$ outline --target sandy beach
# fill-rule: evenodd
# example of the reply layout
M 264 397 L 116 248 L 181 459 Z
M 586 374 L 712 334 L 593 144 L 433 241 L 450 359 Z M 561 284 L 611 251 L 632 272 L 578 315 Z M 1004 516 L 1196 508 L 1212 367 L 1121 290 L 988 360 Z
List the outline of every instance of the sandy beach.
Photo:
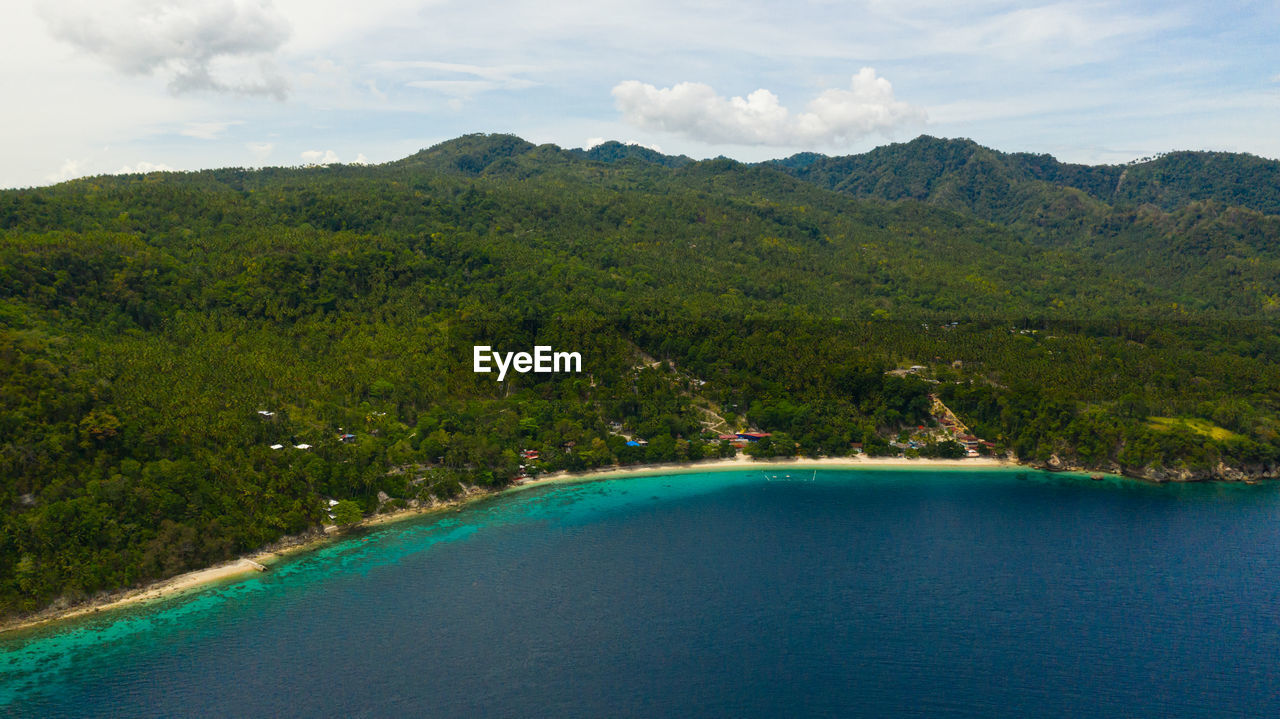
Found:
M 974 469 L 1021 466 L 1016 463 L 989 457 L 954 459 L 910 459 L 899 457 L 876 457 L 800 458 L 756 460 L 740 453 L 736 457 L 684 463 L 663 463 L 604 468 L 582 472 L 561 471 L 529 480 L 505 491 L 517 491 L 522 488 L 555 482 L 601 479 L 669 473 L 673 474 L 752 469 L 804 468 L 813 469 L 878 469 L 891 468 Z
M 469 502 L 549 484 L 599 480 L 659 474 L 680 474 L 753 469 L 880 469 L 888 468 L 917 469 L 983 469 L 1021 466 L 1012 462 L 986 457 L 950 460 L 889 457 L 804 458 L 757 460 L 741 454 L 735 457 L 687 463 L 665 463 L 603 468 L 584 472 L 554 472 L 496 492 L 475 491 L 455 500 L 431 506 L 395 511 L 366 518 L 351 528 L 374 526 L 458 508 Z M 174 596 L 267 568 L 279 558 L 315 547 L 341 536 L 314 532 L 309 534 L 285 538 L 268 549 L 211 567 L 186 573 L 142 587 L 114 592 L 71 607 L 51 607 L 35 614 L 0 623 L 0 633 L 7 632 Z
M 8 632 L 169 597 L 240 576 L 269 569 L 270 563 L 282 557 L 305 550 L 326 541 L 329 537 L 319 533 L 309 535 L 287 537 L 274 544 L 272 548 L 203 569 L 188 572 L 141 587 L 118 590 L 69 607 L 50 607 L 28 616 L 7 620 L 0 624 L 0 633 Z

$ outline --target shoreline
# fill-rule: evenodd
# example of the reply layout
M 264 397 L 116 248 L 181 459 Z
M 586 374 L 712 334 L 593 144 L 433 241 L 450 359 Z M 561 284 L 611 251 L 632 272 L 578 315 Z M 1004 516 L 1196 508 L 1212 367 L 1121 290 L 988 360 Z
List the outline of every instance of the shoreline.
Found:
M 32 614 L 0 622 L 0 637 L 9 632 L 13 632 L 179 595 L 243 575 L 269 570 L 274 561 L 289 555 L 309 549 L 325 541 L 330 536 L 318 531 L 304 534 L 286 536 L 271 545 L 252 553 L 208 567 L 183 573 L 139 587 L 110 591 L 76 604 L 63 607 L 47 607 Z
M 757 460 L 745 455 L 740 454 L 732 458 L 720 458 L 689 462 L 658 463 L 624 466 L 613 466 L 577 472 L 562 470 L 511 487 L 503 491 L 516 491 L 545 484 L 661 474 L 684 474 L 711 471 L 730 471 L 774 467 L 815 469 L 881 469 L 926 467 L 932 469 L 979 469 L 1027 467 L 1016 462 L 990 457 L 955 459 L 884 457 L 841 457 L 770 459 Z
M 580 472 L 559 471 L 494 491 L 472 489 L 461 497 L 429 506 L 396 510 L 366 518 L 332 534 L 317 530 L 286 537 L 258 551 L 209 567 L 184 573 L 140 587 L 113 591 L 71 606 L 46 608 L 33 614 L 0 622 L 0 635 L 152 601 L 169 598 L 250 573 L 264 571 L 258 567 L 264 564 L 268 571 L 274 562 L 289 555 L 312 549 L 344 536 L 352 529 L 369 528 L 425 515 L 459 509 L 467 503 L 546 485 L 644 476 L 774 468 L 823 469 L 972 469 L 1021 468 L 1037 471 L 1046 471 L 1011 461 L 988 457 L 953 459 L 885 457 L 800 458 L 756 460 L 740 453 L 736 457 L 687 462 L 658 463 L 628 466 L 613 466 Z

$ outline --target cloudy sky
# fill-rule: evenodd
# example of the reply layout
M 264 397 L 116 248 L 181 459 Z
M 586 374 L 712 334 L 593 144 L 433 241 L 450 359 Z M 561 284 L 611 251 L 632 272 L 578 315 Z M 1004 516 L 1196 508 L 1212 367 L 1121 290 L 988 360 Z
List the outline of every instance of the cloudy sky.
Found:
M 39 185 L 83 175 L 143 170 L 393 160 L 445 139 L 469 132 L 512 132 L 533 141 L 578 148 L 607 138 L 659 147 L 664 152 L 758 160 L 809 150 L 843 155 L 922 134 L 970 138 L 1001 150 L 1049 152 L 1072 162 L 1115 162 L 1169 149 L 1222 149 L 1280 158 L 1280 6 L 1273 1 L 1165 2 L 1005 2 L 994 0 L 888 0 L 764 3 L 748 0 L 617 3 L 609 0 L 520 2 L 383 0 L 6 0 L 0 31 L 0 70 L 4 93 L 0 187 Z

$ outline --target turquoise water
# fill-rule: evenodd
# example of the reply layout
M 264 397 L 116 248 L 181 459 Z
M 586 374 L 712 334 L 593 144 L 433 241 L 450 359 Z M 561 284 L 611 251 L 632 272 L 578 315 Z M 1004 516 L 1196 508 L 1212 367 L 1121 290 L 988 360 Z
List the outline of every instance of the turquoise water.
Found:
M 1009 716 L 1045 715 L 1278 716 L 1280 704 L 1280 487 L 1220 485 L 1161 486 L 1018 471 L 817 471 L 790 470 L 793 481 L 772 481 L 758 470 L 643 477 L 533 488 L 446 513 L 392 524 L 284 561 L 272 571 L 157 603 L 0 638 L 0 716 L 655 716 L 894 715 Z

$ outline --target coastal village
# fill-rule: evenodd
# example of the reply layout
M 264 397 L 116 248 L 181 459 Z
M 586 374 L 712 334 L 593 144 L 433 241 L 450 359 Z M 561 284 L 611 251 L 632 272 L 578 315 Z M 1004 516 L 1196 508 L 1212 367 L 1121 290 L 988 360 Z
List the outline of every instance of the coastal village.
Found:
M 637 349 L 636 373 L 661 367 L 674 374 L 692 409 L 701 415 L 702 441 L 732 448 L 730 455 L 738 453 L 754 455 L 753 446 L 775 437 L 773 433 L 752 425 L 735 404 L 722 408 L 700 391 L 708 382 L 688 374 L 668 361 L 657 360 Z M 888 443 L 889 455 L 908 460 L 922 456 L 922 450 L 949 442 L 960 448 L 948 450 L 952 458 L 975 458 L 991 454 L 996 446 L 994 442 L 981 438 L 943 402 L 936 391 L 928 395 L 930 402 L 929 423 L 902 428 Z M 554 455 L 573 455 L 577 449 L 575 441 L 569 440 L 556 447 L 525 446 L 518 449 L 518 472 L 512 481 L 516 485 L 529 483 L 548 470 L 548 450 Z M 650 445 L 649 438 L 640 436 L 618 419 L 606 422 L 608 434 L 620 438 L 624 447 L 642 450 Z M 939 384 L 940 380 L 932 378 L 930 368 L 923 365 L 911 366 L 889 370 L 885 374 L 902 377 L 913 376 L 927 383 Z M 331 435 L 333 444 L 353 444 L 359 440 L 357 433 L 339 426 Z M 294 440 L 287 443 L 278 442 L 268 445 L 271 450 L 282 450 L 288 447 L 302 451 L 313 450 L 312 443 Z M 255 413 L 260 421 L 275 422 L 278 410 L 260 409 Z M 867 456 L 862 442 L 850 442 L 849 455 Z M 373 412 L 367 418 L 371 435 L 380 431 L 372 426 L 386 412 Z M 334 521 L 333 508 L 337 501 L 329 498 L 325 513 L 330 521 Z M 429 469 L 428 464 L 407 469 L 419 475 Z M 392 499 L 380 491 L 379 507 Z M 957 370 L 961 364 L 957 360 L 949 366 Z M 884 456 L 883 443 L 880 451 L 872 454 Z M 423 480 L 417 479 L 409 482 L 416 485 Z M 398 467 L 392 473 L 406 470 Z
M 937 393 L 930 393 L 932 423 L 906 429 L 888 443 L 896 451 L 896 457 L 908 459 L 920 456 L 919 451 L 931 444 L 953 442 L 958 445 L 964 458 L 975 458 L 991 454 L 996 446 L 994 442 L 978 437 L 940 398 Z M 725 412 L 697 392 L 707 381 L 687 375 L 668 361 L 667 367 L 679 377 L 693 406 L 703 414 L 703 439 L 727 444 L 739 452 L 747 451 L 753 445 L 774 436 L 770 432 L 746 425 L 746 417 L 725 418 L 732 412 Z M 514 480 L 517 485 L 534 481 L 538 472 L 537 463 L 543 458 L 540 450 L 523 447 L 520 451 L 520 473 Z M 623 423 L 615 420 L 608 423 L 610 434 L 624 438 L 626 447 L 644 448 L 649 444 L 647 439 L 627 432 Z M 912 365 L 906 368 L 890 370 L 886 374 L 902 376 L 912 375 L 932 384 L 940 381 L 923 376 L 929 369 L 922 365 Z M 635 369 L 658 367 L 664 363 L 640 352 L 640 360 Z M 849 447 L 853 456 L 864 456 L 862 442 L 852 442 Z M 560 448 L 569 454 L 574 450 L 574 442 L 569 442 Z M 960 362 L 954 362 L 951 367 L 958 368 Z
M 731 446 L 734 453 L 752 454 L 752 446 L 774 437 L 773 433 L 750 425 L 745 415 L 738 414 L 736 405 L 723 409 L 699 392 L 708 382 L 687 374 L 670 363 L 657 360 L 637 350 L 638 359 L 635 372 L 666 366 L 684 388 L 691 407 L 702 415 L 702 441 Z M 921 456 L 921 450 L 946 442 L 954 442 L 963 453 L 952 457 L 976 458 L 994 451 L 995 443 L 977 436 L 935 393 L 929 393 L 931 422 L 902 429 L 887 445 L 894 450 L 889 456 L 910 459 Z M 512 481 L 518 485 L 531 482 L 547 470 L 546 447 L 526 447 L 518 449 L 518 472 Z M 607 422 L 608 434 L 624 439 L 623 446 L 640 450 L 649 446 L 649 439 L 629 431 L 622 421 L 611 420 Z M 922 365 L 889 370 L 886 374 L 900 376 L 915 376 L 925 382 L 937 384 L 940 380 L 929 378 L 929 368 Z M 334 444 L 351 444 L 358 440 L 358 435 L 339 426 L 333 436 Z M 270 444 L 270 449 L 279 450 L 289 446 L 297 450 L 311 450 L 314 445 L 304 442 Z M 553 448 L 552 454 L 574 454 L 576 443 L 571 440 Z M 852 456 L 865 456 L 863 442 L 851 442 L 849 449 Z M 277 416 L 274 410 L 258 410 L 257 414 L 261 420 L 272 420 Z M 376 412 L 366 419 L 372 422 L 386 413 Z

